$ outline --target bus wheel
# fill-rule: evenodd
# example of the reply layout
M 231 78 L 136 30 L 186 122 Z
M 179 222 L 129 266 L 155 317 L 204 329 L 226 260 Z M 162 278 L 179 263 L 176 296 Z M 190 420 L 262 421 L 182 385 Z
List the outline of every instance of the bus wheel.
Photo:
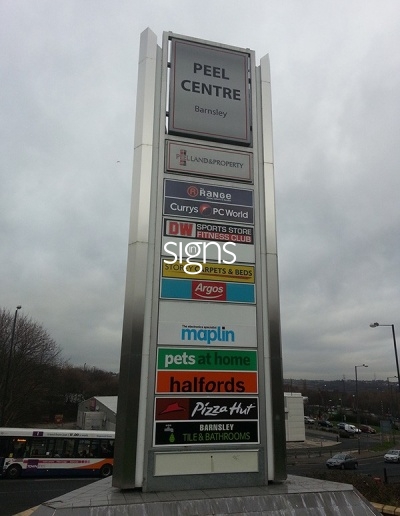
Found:
M 7 473 L 6 474 L 7 478 L 12 479 L 16 479 L 20 477 L 21 473 L 21 467 L 18 465 L 14 464 L 7 469 Z
M 100 472 L 100 476 L 103 478 L 105 478 L 111 475 L 112 475 L 112 469 L 113 469 L 111 464 L 105 464 L 101 467 Z

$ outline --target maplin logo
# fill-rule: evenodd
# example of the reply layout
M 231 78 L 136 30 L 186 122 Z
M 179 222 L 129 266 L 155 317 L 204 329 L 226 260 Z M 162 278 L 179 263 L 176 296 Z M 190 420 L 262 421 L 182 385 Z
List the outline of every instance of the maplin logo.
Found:
M 191 341 L 191 340 L 204 342 L 208 344 L 215 342 L 235 342 L 235 332 L 232 330 L 226 330 L 225 327 L 218 326 L 213 328 L 182 328 L 181 333 L 181 340 L 184 341 Z

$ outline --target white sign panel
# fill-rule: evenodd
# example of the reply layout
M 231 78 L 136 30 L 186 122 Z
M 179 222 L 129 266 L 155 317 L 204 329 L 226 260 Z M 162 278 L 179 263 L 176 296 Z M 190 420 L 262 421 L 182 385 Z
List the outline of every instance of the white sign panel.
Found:
M 242 305 L 238 306 L 230 305 L 219 305 L 194 302 L 190 303 L 178 301 L 160 301 L 159 306 L 158 345 L 185 345 L 229 347 L 257 347 L 256 330 L 256 310 L 255 306 Z
M 251 182 L 253 177 L 252 160 L 252 155 L 249 153 L 195 144 L 167 141 L 166 156 L 166 172 L 177 173 L 175 172 L 191 175 L 199 175 L 231 180 L 237 180 Z
M 217 261 L 221 263 L 233 264 L 237 262 L 255 264 L 255 252 L 254 245 L 238 244 L 231 242 L 202 241 L 184 238 L 168 237 L 164 236 L 162 240 L 162 256 L 168 256 L 168 260 L 178 260 L 182 258 L 190 258 L 191 262 Z
M 172 39 L 171 60 L 171 73 L 169 119 L 168 133 L 177 134 L 219 141 L 225 141 L 247 145 L 251 144 L 250 127 L 250 90 L 248 76 L 249 55 L 224 48 L 215 47 L 182 40 Z

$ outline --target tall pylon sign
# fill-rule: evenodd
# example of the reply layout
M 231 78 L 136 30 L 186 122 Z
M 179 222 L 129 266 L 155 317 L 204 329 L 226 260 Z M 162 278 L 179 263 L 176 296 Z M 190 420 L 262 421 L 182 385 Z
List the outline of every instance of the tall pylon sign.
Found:
M 141 37 L 136 116 L 133 184 L 119 391 L 113 485 L 122 489 L 137 488 L 148 491 L 265 485 L 286 478 L 285 433 L 275 212 L 269 60 L 266 55 L 256 67 L 254 51 L 164 32 L 162 48 L 158 46 L 156 36 L 148 28 Z

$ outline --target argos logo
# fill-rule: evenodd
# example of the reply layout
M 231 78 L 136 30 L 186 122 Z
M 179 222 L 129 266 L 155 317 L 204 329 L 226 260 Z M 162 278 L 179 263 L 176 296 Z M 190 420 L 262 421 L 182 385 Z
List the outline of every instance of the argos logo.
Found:
M 206 300 L 211 301 L 226 301 L 226 283 L 219 282 L 197 281 L 192 281 L 192 299 Z

